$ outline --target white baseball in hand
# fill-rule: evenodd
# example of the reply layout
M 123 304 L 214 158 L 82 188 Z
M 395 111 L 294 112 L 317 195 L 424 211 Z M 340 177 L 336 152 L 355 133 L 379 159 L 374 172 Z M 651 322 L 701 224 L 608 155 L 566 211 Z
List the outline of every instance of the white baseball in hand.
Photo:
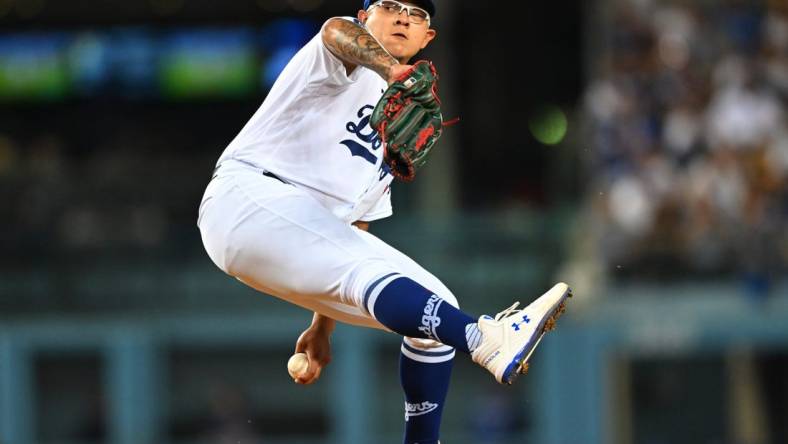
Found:
M 290 375 L 293 379 L 297 378 L 307 371 L 309 365 L 308 356 L 304 353 L 297 353 L 292 355 L 287 364 L 287 368 Z

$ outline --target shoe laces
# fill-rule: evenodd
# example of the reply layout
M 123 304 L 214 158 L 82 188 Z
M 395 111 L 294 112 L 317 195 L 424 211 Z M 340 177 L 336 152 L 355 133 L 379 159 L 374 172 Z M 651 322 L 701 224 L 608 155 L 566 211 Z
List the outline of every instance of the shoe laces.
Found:
M 524 309 L 517 309 L 520 303 L 519 302 L 515 302 L 512 306 L 503 311 L 499 312 L 495 317 L 495 321 L 499 321 L 504 318 L 508 316 L 522 311 Z

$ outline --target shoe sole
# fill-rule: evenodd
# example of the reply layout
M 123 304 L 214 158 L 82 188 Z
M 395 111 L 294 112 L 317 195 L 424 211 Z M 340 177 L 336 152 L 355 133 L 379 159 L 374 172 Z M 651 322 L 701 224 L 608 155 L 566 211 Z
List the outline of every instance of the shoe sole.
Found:
M 572 289 L 568 287 L 559 300 L 560 301 L 550 314 L 542 319 L 539 328 L 540 332 L 536 339 L 526 345 L 516 356 L 504 372 L 502 376 L 503 383 L 511 386 L 518 376 L 527 373 L 529 368 L 528 361 L 546 333 L 555 329 L 557 321 L 566 309 L 566 300 L 572 297 Z

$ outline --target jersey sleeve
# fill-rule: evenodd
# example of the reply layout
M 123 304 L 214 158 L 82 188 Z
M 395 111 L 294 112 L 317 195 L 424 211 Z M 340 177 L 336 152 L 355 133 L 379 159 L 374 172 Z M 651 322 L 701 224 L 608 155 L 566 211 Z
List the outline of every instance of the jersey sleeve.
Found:
M 352 84 L 356 81 L 357 76 L 355 72 L 349 76 L 343 62 L 335 55 L 330 51 L 323 41 L 322 36 L 323 29 L 329 21 L 325 21 L 320 31 L 312 43 L 314 44 L 314 62 L 309 77 L 308 84 L 318 86 L 326 86 L 336 88 L 340 88 Z M 338 18 L 352 22 L 360 25 L 357 19 L 350 17 L 338 17 Z M 356 71 L 367 68 L 357 67 Z
M 388 217 L 393 214 L 393 210 L 391 200 L 391 186 L 389 185 L 383 194 L 369 211 L 359 218 L 360 221 L 365 222 L 370 222 Z

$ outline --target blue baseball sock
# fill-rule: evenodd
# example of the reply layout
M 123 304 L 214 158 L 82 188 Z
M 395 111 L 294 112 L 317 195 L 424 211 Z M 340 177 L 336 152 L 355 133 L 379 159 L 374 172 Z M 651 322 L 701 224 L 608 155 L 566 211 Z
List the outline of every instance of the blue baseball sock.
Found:
M 385 277 L 371 285 L 367 290 L 364 301 L 366 308 L 382 324 L 393 331 L 407 337 L 432 339 L 468 353 L 474 348 L 468 344 L 478 344 L 480 337 L 475 319 L 461 311 L 409 278 L 393 275 Z M 390 281 L 381 289 L 376 288 L 385 284 L 386 280 Z
M 438 352 L 422 351 L 411 347 L 404 341 L 400 361 L 400 379 L 405 395 L 405 425 L 404 444 L 436 444 L 439 438 L 441 419 L 445 401 L 448 390 L 453 361 L 454 350 L 447 347 L 449 355 L 445 355 L 446 351 Z M 444 353 L 443 357 L 423 357 L 429 353 L 437 354 Z M 444 359 L 448 356 L 448 360 L 441 362 L 422 362 Z

